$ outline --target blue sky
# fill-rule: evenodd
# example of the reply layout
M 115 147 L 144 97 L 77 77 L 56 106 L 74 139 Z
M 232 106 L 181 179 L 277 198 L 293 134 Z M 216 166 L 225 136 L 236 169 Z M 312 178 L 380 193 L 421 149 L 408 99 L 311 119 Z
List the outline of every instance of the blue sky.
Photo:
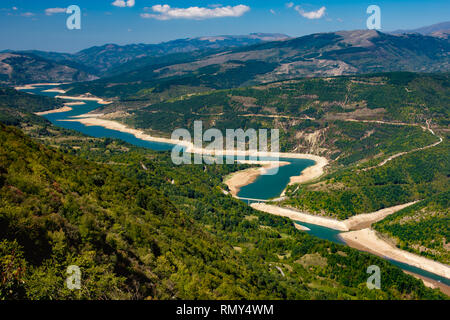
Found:
M 413 0 L 370 1 L 348 0 L 339 1 L 319 0 L 308 0 L 304 2 L 292 0 L 236 0 L 231 1 L 205 0 L 196 1 L 162 0 L 157 1 L 141 0 L 37 0 L 0 0 L 0 50 L 9 49 L 17 50 L 32 49 L 65 52 L 74 52 L 91 46 L 109 43 L 125 44 L 132 43 L 156 43 L 181 38 L 230 34 L 247 34 L 255 32 L 282 33 L 292 36 L 300 36 L 313 33 L 343 30 L 365 29 L 368 16 L 366 10 L 369 5 L 375 4 L 381 8 L 381 22 L 382 30 L 412 29 L 449 20 L 450 12 L 450 0 L 419 1 Z M 66 26 L 68 15 L 59 11 L 71 5 L 78 5 L 81 9 L 82 30 L 68 30 Z

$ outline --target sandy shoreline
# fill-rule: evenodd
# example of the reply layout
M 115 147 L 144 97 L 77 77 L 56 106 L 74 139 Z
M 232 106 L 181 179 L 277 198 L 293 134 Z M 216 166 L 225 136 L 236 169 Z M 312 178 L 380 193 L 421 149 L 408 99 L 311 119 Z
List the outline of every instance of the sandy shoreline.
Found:
M 36 112 L 35 114 L 39 116 L 47 115 L 50 114 L 67 112 L 73 110 L 72 106 L 77 106 L 86 104 L 85 103 L 80 101 L 78 102 L 73 102 L 65 103 L 63 107 L 56 109 L 40 112 Z
M 20 86 L 17 86 L 13 88 L 16 90 L 29 90 L 36 89 L 37 86 L 56 86 L 61 85 L 66 83 L 37 83 L 35 84 L 28 84 Z
M 48 89 L 43 91 L 44 92 L 51 92 L 62 93 L 62 94 L 66 93 L 66 91 L 61 89 Z
M 296 220 L 327 227 L 342 231 L 346 231 L 365 228 L 361 230 L 342 233 L 342 237 L 348 245 L 359 250 L 368 251 L 385 258 L 385 257 L 415 266 L 425 270 L 445 277 L 450 278 L 450 267 L 426 258 L 401 250 L 378 238 L 375 232 L 367 227 L 393 213 L 414 203 L 407 204 L 384 209 L 376 212 L 353 217 L 344 221 L 302 213 L 290 209 L 262 204 L 253 204 L 252 207 L 258 210 L 290 218 Z M 310 154 L 254 152 L 244 151 L 224 151 L 214 155 L 251 156 L 299 159 L 310 159 L 317 163 L 305 169 L 299 177 L 292 177 L 289 184 L 298 183 L 304 183 L 320 177 L 324 172 L 324 167 L 329 163 L 326 158 Z M 79 122 L 87 126 L 100 126 L 110 129 L 132 134 L 138 138 L 144 140 L 172 144 L 180 144 L 180 141 L 164 138 L 153 137 L 139 130 L 130 128 L 118 122 L 97 118 L 98 115 L 81 115 L 77 119 L 63 120 L 68 121 Z M 282 161 L 277 164 L 266 164 L 261 168 L 252 168 L 232 174 L 227 181 L 232 180 L 229 187 L 233 196 L 238 193 L 239 188 L 252 182 L 267 169 L 274 166 L 285 165 Z M 100 104 L 106 104 L 113 103 L 100 98 L 81 96 L 77 97 L 65 96 L 57 96 L 56 98 L 76 100 L 96 101 Z M 183 142 L 188 152 L 212 155 L 211 151 L 197 148 L 191 143 Z M 19 88 L 31 89 L 39 85 L 61 85 L 59 84 L 35 84 Z M 64 93 L 56 89 L 52 92 Z M 298 229 L 304 230 L 295 224 Z M 46 111 L 52 113 L 57 111 Z
M 263 203 L 254 203 L 250 206 L 257 210 L 275 215 L 286 217 L 291 219 L 291 220 L 303 222 L 317 225 L 341 231 L 347 231 L 349 230 L 345 223 L 336 219 L 325 217 L 317 216 L 278 206 L 270 205 Z
M 87 115 L 76 117 L 78 118 L 63 120 L 68 121 L 79 122 L 87 126 L 100 126 L 109 129 L 132 134 L 138 138 L 144 140 L 185 146 L 187 152 L 207 155 L 228 156 L 244 156 L 267 157 L 279 158 L 298 159 L 307 159 L 312 160 L 321 164 L 323 169 L 324 163 L 328 164 L 328 160 L 326 158 L 310 154 L 287 153 L 277 152 L 258 152 L 246 150 L 247 151 L 231 150 L 226 150 L 216 151 L 199 148 L 194 147 L 192 142 L 169 139 L 170 138 L 155 137 L 147 134 L 140 130 L 136 129 L 130 128 L 123 124 L 116 121 L 98 118 L 99 114 L 94 116 L 91 114 L 85 114 Z M 85 98 L 82 100 L 89 100 L 98 99 L 100 98 Z M 70 97 L 76 101 L 77 97 Z
M 109 129 L 132 134 L 137 138 L 144 140 L 177 145 L 181 145 L 186 148 L 186 152 L 208 155 L 225 156 L 247 156 L 280 158 L 297 159 L 307 159 L 315 161 L 314 165 L 307 168 L 303 171 L 299 177 L 291 177 L 291 183 L 298 183 L 297 181 L 305 182 L 320 177 L 324 172 L 324 167 L 329 164 L 326 158 L 310 154 L 260 152 L 229 150 L 215 151 L 214 154 L 209 150 L 194 147 L 192 142 L 173 140 L 168 138 L 156 137 L 146 134 L 140 130 L 130 128 L 123 124 L 116 121 L 98 118 L 103 114 L 88 114 L 75 117 L 63 121 L 68 121 L 79 122 L 87 126 L 100 126 Z M 246 170 L 241 173 L 236 173 L 232 179 L 228 179 L 229 187 L 234 198 L 241 187 L 251 183 L 263 172 L 258 169 L 252 170 Z M 96 98 L 87 98 L 91 100 Z M 70 98 L 76 99 L 75 96 Z M 284 165 L 290 164 L 286 162 Z M 261 160 L 259 163 L 262 164 Z
M 383 209 L 373 213 L 356 216 L 343 221 L 325 217 L 316 216 L 286 208 L 260 203 L 255 203 L 250 206 L 257 210 L 268 213 L 289 218 L 293 220 L 322 226 L 343 232 L 338 235 L 345 241 L 348 246 L 358 250 L 369 252 L 378 256 L 398 261 L 450 279 L 450 266 L 435 261 L 400 249 L 390 244 L 384 240 L 378 237 L 375 231 L 369 228 L 370 225 L 404 208 L 412 205 L 417 202 L 411 202 L 411 203 Z M 450 287 L 436 281 L 413 274 L 412 275 L 424 281 L 429 286 L 439 287 L 444 293 L 448 294 Z M 356 231 L 348 231 L 357 228 L 364 228 Z M 301 230 L 296 224 L 297 229 Z
M 346 226 L 349 230 L 358 230 L 370 227 L 371 225 L 384 219 L 388 216 L 394 213 L 412 205 L 419 201 L 415 201 L 409 203 L 382 209 L 378 211 L 371 213 L 366 213 L 357 215 L 349 218 L 343 221 Z
M 312 230 L 307 227 L 300 224 L 294 222 L 294 225 L 296 229 L 303 231 L 309 231 Z
M 360 229 L 369 227 L 374 223 L 382 220 L 392 214 L 416 203 L 416 202 L 409 203 L 388 208 L 383 209 L 375 212 L 357 215 L 345 220 L 340 220 L 328 217 L 324 217 L 302 212 L 292 209 L 266 204 L 253 204 L 251 205 L 254 209 L 276 215 L 287 217 L 293 220 L 309 223 L 341 231 L 359 230 Z
M 56 113 L 60 113 L 67 112 L 72 110 L 72 107 L 68 106 L 69 105 L 64 105 L 64 107 L 52 110 L 41 112 L 34 113 L 39 116 L 41 116 Z
M 438 288 L 445 294 L 449 296 L 450 296 L 450 286 L 432 279 L 427 278 L 417 274 L 407 271 L 404 270 L 404 272 L 419 279 L 423 281 L 424 285 L 430 288 L 434 289 Z
M 262 152 L 248 151 L 226 150 L 212 153 L 211 150 L 207 150 L 202 148 L 196 148 L 192 142 L 188 142 L 152 136 L 144 133 L 143 131 L 130 128 L 116 121 L 101 119 L 102 114 L 87 114 L 78 116 L 73 119 L 63 121 L 70 121 L 79 122 L 87 126 L 100 126 L 109 129 L 132 134 L 137 138 L 144 140 L 177 145 L 181 145 L 185 147 L 187 152 L 200 154 L 222 156 L 245 156 L 266 157 L 296 159 L 306 159 L 313 160 L 315 164 L 307 168 L 297 177 L 292 177 L 289 184 L 298 183 L 303 183 L 320 177 L 324 172 L 324 167 L 328 164 L 328 160 L 324 157 L 311 154 L 286 153 L 278 152 Z M 75 96 L 57 95 L 55 98 L 70 100 L 87 101 L 95 101 L 100 104 L 104 105 L 111 104 L 113 101 L 106 101 L 100 98 L 87 96 Z M 256 172 L 247 172 L 240 177 L 247 181 L 245 184 L 237 183 L 241 187 L 252 182 L 257 177 Z M 48 89 L 47 92 L 52 92 L 65 93 L 65 90 L 55 89 Z M 59 84 L 39 84 L 42 85 L 61 85 Z M 56 112 L 65 112 L 63 111 L 53 111 Z M 262 173 L 258 171 L 260 175 Z
M 91 101 L 95 101 L 100 104 L 103 105 L 107 105 L 112 103 L 112 101 L 106 101 L 101 98 L 95 97 L 89 97 L 81 95 L 82 96 L 73 96 L 57 95 L 55 98 L 70 100 L 74 100 Z
M 100 98 L 93 96 L 79 95 L 81 96 L 74 96 L 58 95 L 54 97 L 57 98 L 69 100 L 76 100 L 95 101 L 100 104 L 103 105 L 107 105 L 113 103 L 112 101 L 107 101 L 101 98 Z M 62 85 L 68 83 L 38 83 L 34 84 L 29 84 L 21 86 L 17 86 L 13 88 L 16 90 L 29 90 L 36 89 L 37 86 L 57 86 Z M 43 91 L 44 92 L 54 92 L 62 94 L 66 93 L 66 91 L 62 89 L 48 89 Z
M 225 156 L 249 156 L 281 158 L 298 159 L 307 159 L 315 161 L 315 164 L 303 171 L 300 177 L 291 177 L 291 181 L 296 178 L 304 182 L 317 178 L 323 174 L 324 168 L 328 163 L 326 158 L 310 154 L 260 152 L 248 151 L 227 150 L 217 151 L 213 154 L 211 150 L 194 147 L 193 142 L 174 140 L 168 138 L 156 137 L 146 134 L 140 130 L 130 128 L 123 124 L 116 121 L 99 118 L 102 114 L 85 114 L 72 119 L 63 120 L 66 121 L 79 122 L 87 126 L 100 126 L 109 129 L 132 134 L 139 139 L 150 141 L 177 145 L 178 144 L 186 148 L 186 152 L 208 155 Z M 245 170 L 240 173 L 235 173 L 232 178 L 227 180 L 231 193 L 235 198 L 241 187 L 251 183 L 261 174 L 265 173 L 257 168 Z M 275 161 L 276 166 L 290 164 L 287 162 Z M 265 161 L 268 163 L 274 163 L 274 161 Z M 264 164 L 263 160 L 257 163 Z
M 308 167 L 302 171 L 301 175 L 299 176 L 294 176 L 290 178 L 289 186 L 290 185 L 300 183 L 305 183 L 318 178 L 323 175 L 324 171 L 324 167 L 328 165 L 328 161 L 326 158 L 322 157 L 318 157 L 312 160 L 316 161 L 315 165 Z
M 65 106 L 73 106 L 84 105 L 87 103 L 80 101 L 75 101 L 77 102 L 72 102 L 64 103 Z
M 446 278 L 450 278 L 450 266 L 437 262 L 415 254 L 399 249 L 379 238 L 374 230 L 367 228 L 362 230 L 347 232 L 340 234 L 341 238 L 351 247 L 361 250 L 368 251 L 384 258 L 388 258 L 394 260 L 411 265 Z

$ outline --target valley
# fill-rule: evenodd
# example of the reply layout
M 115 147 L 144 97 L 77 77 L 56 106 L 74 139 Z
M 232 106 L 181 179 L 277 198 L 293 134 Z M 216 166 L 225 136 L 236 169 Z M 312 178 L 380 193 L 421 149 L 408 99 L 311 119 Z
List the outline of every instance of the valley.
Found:
M 401 263 L 410 271 L 409 265 L 416 267 L 413 271 L 424 269 L 429 273 L 424 273 L 436 281 L 444 281 L 438 286 L 445 292 L 449 291 L 448 285 L 444 279 L 449 278 L 448 271 L 448 266 L 439 264 L 429 260 L 409 255 L 397 249 L 397 253 L 392 252 L 392 247 L 375 236 L 372 236 L 372 240 L 360 234 L 359 236 L 360 240 L 357 240 L 356 231 L 340 233 L 340 236 L 351 246 L 361 250 L 366 250 Z M 392 208 L 383 209 L 378 212 L 370 214 L 360 214 L 349 219 L 343 222 L 327 218 L 315 217 L 309 214 L 305 214 L 287 210 L 279 207 L 256 204 L 252 204 L 252 208 L 271 214 L 275 214 L 285 216 L 295 221 L 307 222 L 309 226 L 318 224 L 333 229 L 337 229 L 342 231 L 357 230 L 364 232 L 370 229 L 364 229 L 394 213 L 417 203 L 417 201 L 409 204 L 396 206 Z M 175 142 L 167 139 L 161 140 L 157 138 L 144 136 L 140 133 L 135 133 L 132 129 L 120 130 L 120 125 L 111 121 L 112 126 L 104 125 L 101 121 L 89 123 L 90 119 L 97 119 L 95 118 L 82 118 L 86 115 L 72 116 L 72 120 L 62 120 L 66 121 L 79 122 L 88 127 L 93 125 L 97 125 L 103 126 L 112 130 L 117 130 L 131 133 L 139 139 L 169 143 L 174 144 Z M 253 183 L 263 171 L 257 170 L 246 179 L 244 176 L 245 182 L 236 182 L 239 187 Z M 303 178 L 301 182 L 296 182 L 291 175 L 288 176 L 292 184 L 299 183 L 306 183 L 312 180 L 319 178 L 323 175 L 323 169 L 310 176 L 307 179 Z M 384 121 L 380 121 L 362 120 L 361 122 L 391 125 L 410 126 L 409 124 L 399 123 L 394 124 Z M 318 163 L 322 163 L 319 168 L 326 166 L 328 162 L 323 162 L 318 156 L 316 164 L 310 168 L 316 167 Z M 438 145 L 442 140 L 441 141 L 419 149 L 421 150 Z M 427 122 L 428 128 L 421 128 L 435 135 L 429 126 L 429 122 Z M 250 196 L 260 199 L 265 198 L 258 193 Z M 240 196 L 239 191 L 232 191 L 233 196 L 237 197 Z M 385 160 L 376 167 L 384 166 L 388 161 Z M 96 101 L 95 98 L 84 98 L 88 101 Z M 400 154 L 404 155 L 418 150 L 414 150 Z M 290 157 L 303 156 L 301 155 L 290 154 Z M 228 183 L 228 187 L 233 190 L 232 184 Z M 281 201 L 285 201 L 288 196 L 280 199 Z M 370 170 L 373 168 L 365 168 L 364 171 Z M 301 172 L 304 170 L 299 168 L 297 172 Z M 49 93 L 55 90 L 45 90 Z M 391 160 L 397 158 L 397 156 L 393 156 Z M 281 162 L 281 165 L 290 164 Z M 246 169 L 245 172 L 249 170 L 256 170 L 254 169 Z M 424 276 L 419 270 L 419 275 Z M 276 178 L 280 184 L 280 178 Z M 190 152 L 197 152 L 195 149 Z M 437 273 L 437 277 L 432 275 Z M 355 122 L 354 119 L 349 122 Z
M 212 36 L 187 38 L 154 44 L 104 44 L 69 54 L 38 50 L 0 51 L 0 300 L 435 300 L 448 300 L 450 292 L 450 152 L 449 143 L 450 93 L 450 42 L 442 24 L 409 32 L 380 32 L 372 29 L 315 33 L 295 38 L 281 33 L 254 33 L 243 36 Z M 203 133 L 212 128 L 222 137 L 239 128 L 244 132 L 278 131 L 276 141 L 258 135 L 258 150 L 244 137 L 245 151 L 221 142 L 221 150 L 210 149 Z M 73 291 L 65 285 L 67 267 L 75 265 L 84 270 L 81 288 Z M 378 266 L 382 274 L 381 288 L 372 291 L 368 284 L 368 266 Z M 174 145 L 183 151 L 185 163 L 174 162 Z M 182 129 L 195 140 L 178 140 L 173 131 Z

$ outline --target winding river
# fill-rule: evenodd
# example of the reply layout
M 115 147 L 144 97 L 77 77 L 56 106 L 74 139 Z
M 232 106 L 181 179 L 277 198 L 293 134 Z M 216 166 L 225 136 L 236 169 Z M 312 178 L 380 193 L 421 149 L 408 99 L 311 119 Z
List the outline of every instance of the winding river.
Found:
M 73 105 L 71 111 L 56 113 L 50 113 L 43 116 L 57 126 L 78 131 L 90 136 L 97 137 L 107 137 L 120 139 L 134 145 L 147 148 L 158 151 L 168 151 L 174 148 L 172 144 L 158 142 L 154 142 L 140 139 L 131 134 L 105 128 L 98 126 L 87 126 L 78 122 L 70 121 L 64 121 L 87 113 L 96 110 L 100 105 L 95 101 L 84 101 L 84 105 Z M 248 185 L 241 187 L 238 196 L 244 198 L 263 199 L 271 199 L 279 196 L 285 188 L 288 183 L 291 176 L 296 176 L 306 168 L 313 165 L 314 161 L 306 159 L 279 159 L 290 163 L 290 165 L 279 167 L 277 175 L 263 175 L 258 177 L 255 181 Z M 308 228 L 308 234 L 340 244 L 346 244 L 339 235 L 341 231 L 312 224 L 301 222 L 297 223 Z M 390 259 L 387 259 L 393 264 L 407 271 L 446 285 L 450 287 L 450 279 L 437 275 L 416 267 Z M 45 90 L 53 88 L 53 86 L 40 86 L 33 89 L 24 89 L 23 91 L 34 94 L 54 97 L 59 94 L 55 92 L 45 92 Z

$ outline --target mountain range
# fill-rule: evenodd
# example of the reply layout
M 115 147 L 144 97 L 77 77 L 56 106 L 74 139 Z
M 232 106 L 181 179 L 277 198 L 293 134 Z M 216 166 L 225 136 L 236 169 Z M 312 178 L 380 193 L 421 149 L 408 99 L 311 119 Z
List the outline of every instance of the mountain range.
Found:
M 37 56 L 31 53 L 24 53 L 8 52 L 6 53 L 0 53 L 0 84 L 11 84 L 16 85 L 21 84 L 45 82 L 66 82 L 87 81 L 99 78 L 89 72 L 89 68 L 71 61 L 66 61 L 58 62 Z
M 74 62 L 90 68 L 92 72 L 98 75 L 103 73 L 110 69 L 135 59 L 148 57 L 153 58 L 159 57 L 170 54 L 181 53 L 186 53 L 201 50 L 217 50 L 255 44 L 265 41 L 273 41 L 288 38 L 288 35 L 279 34 L 256 33 L 248 35 L 242 35 L 232 36 L 228 35 L 212 37 L 206 37 L 179 39 L 158 44 L 131 44 L 122 46 L 115 44 L 107 44 L 100 46 L 95 46 L 73 54 L 41 51 L 34 50 L 23 52 L 33 54 L 40 57 L 58 62 Z
M 200 91 L 244 86 L 302 77 L 333 76 L 380 72 L 404 71 L 421 72 L 446 72 L 450 70 L 449 61 L 450 43 L 443 30 L 448 27 L 448 22 L 404 33 L 388 34 L 373 30 L 361 30 L 320 33 L 294 38 L 281 34 L 270 34 L 258 33 L 245 36 L 224 36 L 181 39 L 157 44 L 133 44 L 122 46 L 111 44 L 89 48 L 73 54 L 38 51 L 4 52 L 0 54 L 0 82 L 8 84 L 18 84 L 38 82 L 90 82 L 68 86 L 81 94 L 88 87 L 97 94 L 110 97 L 141 98 L 146 95 L 145 90 L 165 90 L 169 87 L 186 86 L 199 88 Z M 127 90 L 120 89 L 125 82 Z
M 391 33 L 394 33 L 392 34 L 413 33 L 417 33 L 425 35 L 431 35 L 440 37 L 444 36 L 448 38 L 448 36 L 450 33 L 450 21 L 448 21 L 428 26 L 410 30 L 397 30 Z
M 169 56 L 144 64 L 140 59 L 134 60 L 121 67 L 123 72 L 91 82 L 71 84 L 64 87 L 71 94 L 80 94 L 88 92 L 99 96 L 122 99 L 159 99 L 161 95 L 174 97 L 187 93 L 232 88 L 304 77 L 333 76 L 396 71 L 429 72 L 445 72 L 450 70 L 450 41 L 446 39 L 418 34 L 409 34 L 395 35 L 382 33 L 374 30 L 358 30 L 315 34 L 297 38 L 291 38 L 224 50 L 210 54 L 206 53 L 191 55 L 184 55 L 184 61 L 180 61 L 180 56 Z

